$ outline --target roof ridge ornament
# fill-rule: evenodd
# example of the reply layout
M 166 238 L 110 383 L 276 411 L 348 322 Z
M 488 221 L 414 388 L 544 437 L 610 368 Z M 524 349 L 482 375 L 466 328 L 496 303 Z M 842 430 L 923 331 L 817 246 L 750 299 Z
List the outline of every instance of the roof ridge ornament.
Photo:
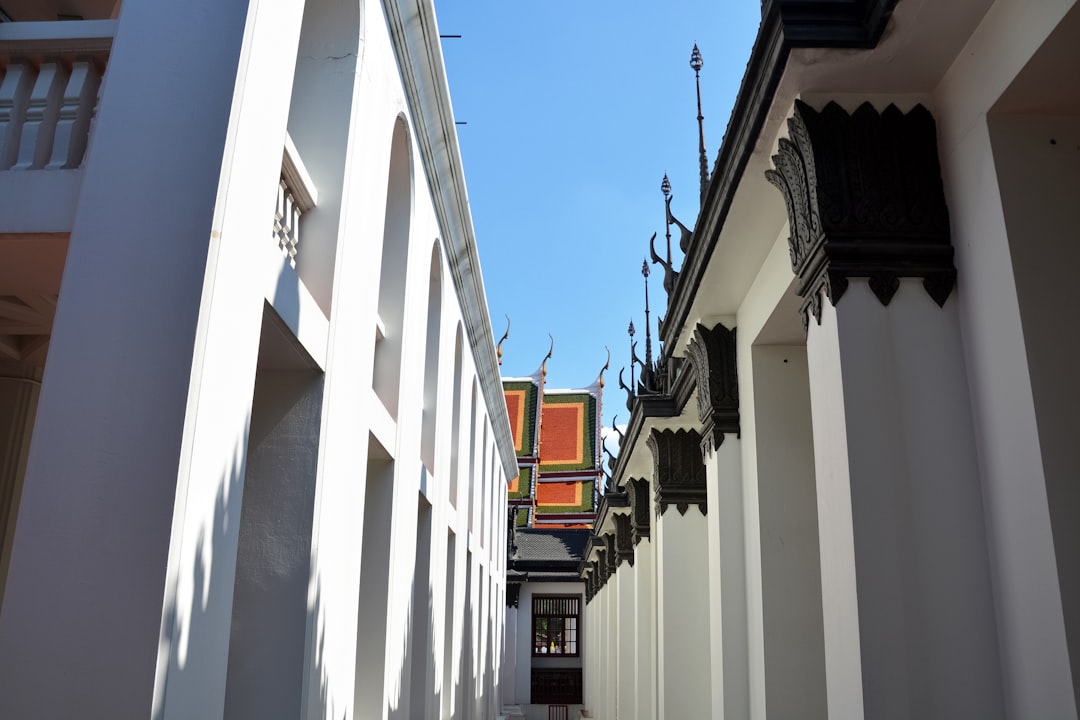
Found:
M 607 357 L 606 361 L 604 365 L 601 369 L 598 376 L 597 383 L 600 389 L 602 390 L 605 384 L 604 379 L 604 372 L 610 368 L 610 363 L 611 355 L 610 350 L 605 344 L 605 349 L 607 353 Z
M 502 362 L 502 354 L 503 356 L 502 346 L 503 342 L 508 339 L 510 328 L 510 316 L 506 313 L 507 327 L 505 333 L 498 342 L 496 346 L 497 352 L 497 363 L 501 368 Z
M 553 354 L 554 340 L 552 335 L 548 333 L 550 341 L 550 346 L 548 352 L 542 361 L 540 368 L 540 372 L 542 380 L 542 384 L 546 382 L 546 376 L 547 372 L 546 365 L 547 361 L 552 358 Z

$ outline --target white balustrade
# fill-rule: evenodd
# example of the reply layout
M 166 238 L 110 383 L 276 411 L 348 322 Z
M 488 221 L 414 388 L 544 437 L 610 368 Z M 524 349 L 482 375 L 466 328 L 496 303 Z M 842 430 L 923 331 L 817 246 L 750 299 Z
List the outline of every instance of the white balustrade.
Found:
M 82 163 L 86 149 L 103 77 L 117 21 L 64 21 L 57 22 L 0 23 L 0 171 L 52 170 L 78 168 Z
M 294 267 L 300 235 L 301 216 L 317 206 L 318 192 L 291 138 L 287 135 L 283 153 L 281 174 L 278 187 L 272 234 L 275 241 Z

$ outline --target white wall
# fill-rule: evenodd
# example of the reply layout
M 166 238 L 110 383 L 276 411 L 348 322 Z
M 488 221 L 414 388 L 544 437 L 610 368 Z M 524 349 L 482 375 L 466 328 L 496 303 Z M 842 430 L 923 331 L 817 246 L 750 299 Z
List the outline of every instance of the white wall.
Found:
M 1074 269 L 1080 265 L 1080 243 L 1069 241 L 1067 229 L 1075 225 L 1076 198 L 1080 197 L 1080 116 L 994 115 L 988 121 L 1016 285 L 1032 390 L 1042 464 L 1053 534 L 1055 555 L 1075 692 L 1080 692 L 1080 522 L 1080 454 L 1075 436 L 1075 413 L 1080 401 L 1080 388 L 1073 359 L 1080 355 L 1080 330 L 1074 322 L 1063 322 L 1062 310 L 1075 303 Z
M 826 704 L 817 503 L 806 346 L 763 345 L 752 348 L 753 372 L 761 560 L 766 706 L 769 715 L 826 718 Z
M 20 672 L 3 674 L 4 700 L 19 717 L 54 717 L 82 712 L 108 717 L 224 717 L 283 712 L 311 718 L 472 715 L 471 706 L 496 708 L 504 591 L 505 474 L 502 469 L 505 408 L 479 400 L 454 412 L 455 387 L 496 386 L 499 378 L 479 375 L 476 336 L 483 336 L 486 312 L 463 308 L 446 259 L 447 233 L 467 248 L 472 232 L 438 213 L 428 178 L 440 172 L 439 187 L 462 183 L 459 166 L 428 166 L 420 145 L 431 145 L 407 101 L 406 86 L 431 69 L 422 64 L 400 72 L 382 3 L 309 2 L 301 33 L 302 2 L 187 5 L 175 11 L 145 0 L 125 2 L 87 162 L 49 361 L 50 372 L 27 477 L 40 478 L 20 508 L 20 532 L 0 623 L 0 662 Z M 281 317 L 281 330 L 319 380 L 305 411 L 268 430 L 254 392 L 265 304 Z M 320 206 L 309 215 L 307 256 L 302 235 L 294 271 L 268 237 L 287 123 L 319 189 Z M 393 414 L 374 392 L 381 256 L 388 204 L 407 208 L 392 241 L 402 252 L 400 311 L 392 331 L 401 351 L 392 386 Z M 278 612 L 289 617 L 256 680 L 273 684 L 272 694 L 244 691 L 252 631 Z M 426 469 L 420 455 L 425 357 L 430 368 L 428 428 L 434 439 Z M 304 495 L 284 523 L 264 523 L 286 492 Z M 389 183 L 394 127 L 399 122 L 404 182 Z M 441 283 L 427 323 L 433 251 Z M 66 692 L 46 694 L 58 670 L 75 679 Z M 213 50 L 193 55 L 177 34 L 211 42 Z M 252 601 L 278 581 L 288 588 L 269 603 Z M 470 329 L 455 363 L 455 330 Z M 458 487 L 449 486 L 455 459 Z

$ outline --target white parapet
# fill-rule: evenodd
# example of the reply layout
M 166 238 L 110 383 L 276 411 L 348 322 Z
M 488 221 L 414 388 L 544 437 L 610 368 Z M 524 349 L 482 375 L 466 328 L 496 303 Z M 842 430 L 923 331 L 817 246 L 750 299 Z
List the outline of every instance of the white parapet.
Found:
M 6 23 L 0 26 L 0 113 L 0 170 L 49 170 L 78 168 L 82 164 L 97 106 L 102 77 L 105 71 L 116 27 L 116 21 L 46 22 Z

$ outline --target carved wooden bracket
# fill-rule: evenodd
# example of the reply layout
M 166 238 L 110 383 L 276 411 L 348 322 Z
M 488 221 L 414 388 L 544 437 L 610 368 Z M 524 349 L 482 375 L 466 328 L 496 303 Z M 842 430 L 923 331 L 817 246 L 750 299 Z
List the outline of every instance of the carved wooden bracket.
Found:
M 633 545 L 636 546 L 642 538 L 649 538 L 651 521 L 649 508 L 650 504 L 649 485 L 648 480 L 631 478 L 625 483 L 630 500 L 631 514 L 631 532 Z
M 613 516 L 616 531 L 615 536 L 615 548 L 617 563 L 620 567 L 624 561 L 628 562 L 630 566 L 634 566 L 634 543 L 632 537 L 632 520 L 630 514 L 619 514 Z
M 701 454 L 701 437 L 695 430 L 653 430 L 646 442 L 653 454 L 655 494 L 658 515 L 662 515 L 670 505 L 675 505 L 680 514 L 685 514 L 690 505 L 696 505 L 703 515 L 707 513 L 706 473 Z
M 619 565 L 616 537 L 614 533 L 605 533 L 602 538 L 605 544 L 606 549 L 605 556 L 607 563 L 607 578 L 613 577 L 616 572 Z
M 888 305 L 898 288 L 900 277 L 920 277 L 928 294 L 942 306 L 955 285 L 956 272 L 938 155 L 934 118 L 921 104 L 905 114 L 892 104 L 880 113 L 867 102 L 850 114 L 835 103 L 829 103 L 820 113 L 801 101 L 796 101 L 794 115 L 788 120 L 789 138 L 782 138 L 773 161 L 775 168 L 766 172 L 767 179 L 782 192 L 787 207 L 790 229 L 789 246 L 793 270 L 798 275 L 804 327 L 812 314 L 820 325 L 822 293 L 836 306 L 852 277 L 868 278 L 870 287 L 883 305 Z
M 698 323 L 688 347 L 688 358 L 696 370 L 698 413 L 704 427 L 702 433 L 715 449 L 721 444 L 725 433 L 739 434 L 739 402 L 736 357 L 735 332 L 719 323 L 711 330 Z

